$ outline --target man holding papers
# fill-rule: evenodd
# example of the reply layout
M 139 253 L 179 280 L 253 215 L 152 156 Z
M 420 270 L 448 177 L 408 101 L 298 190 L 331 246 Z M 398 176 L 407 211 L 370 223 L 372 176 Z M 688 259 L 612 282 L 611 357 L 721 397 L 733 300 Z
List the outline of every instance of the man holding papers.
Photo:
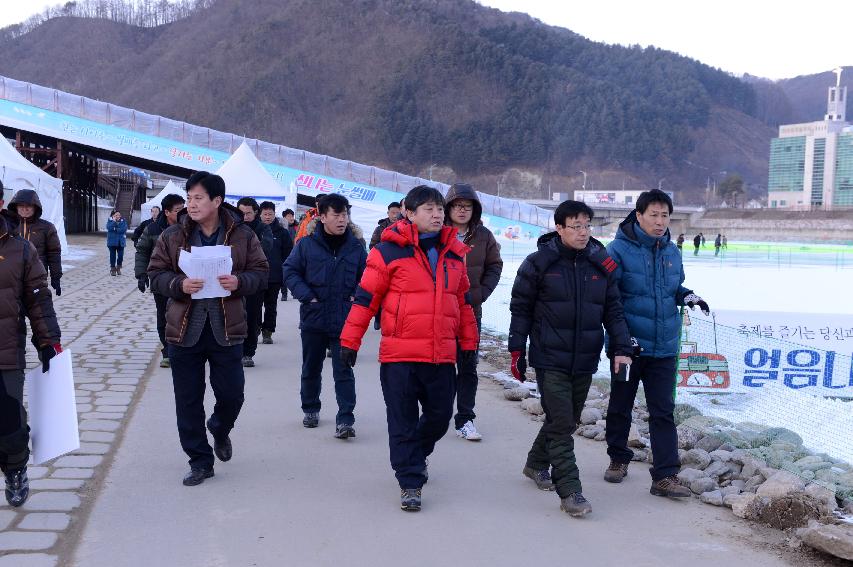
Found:
M 189 457 L 190 470 L 183 480 L 185 486 L 194 486 L 213 476 L 214 453 L 222 462 L 230 460 L 232 453 L 230 434 L 244 401 L 243 342 L 247 335 L 244 298 L 256 293 L 267 279 L 268 264 L 260 243 L 234 207 L 224 202 L 226 185 L 221 177 L 207 172 L 196 172 L 187 182 L 187 213 L 177 224 L 165 230 L 156 245 L 148 269 L 152 290 L 169 298 L 166 319 L 166 332 L 174 386 L 178 431 L 182 447 Z M 216 399 L 215 407 L 206 425 L 214 440 L 214 449 L 210 447 L 205 429 L 204 393 L 205 389 L 205 361 L 210 365 L 210 383 Z M 230 247 L 230 262 L 219 259 L 219 246 Z M 211 266 L 226 266 L 229 262 L 232 269 L 211 275 Z M 201 251 L 204 246 L 214 249 Z
M 12 507 L 19 507 L 28 499 L 29 487 L 26 467 L 29 457 L 29 431 L 26 412 L 23 405 L 26 331 L 23 321 L 25 314 L 29 318 L 44 371 L 48 372 L 50 359 L 60 352 L 60 331 L 47 282 L 47 273 L 33 244 L 16 235 L 5 214 L 0 216 L 0 295 L 3 299 L 0 303 L 0 392 L 0 468 L 5 476 L 5 498 Z M 0 209 L 3 204 L 3 186 L 0 182 Z

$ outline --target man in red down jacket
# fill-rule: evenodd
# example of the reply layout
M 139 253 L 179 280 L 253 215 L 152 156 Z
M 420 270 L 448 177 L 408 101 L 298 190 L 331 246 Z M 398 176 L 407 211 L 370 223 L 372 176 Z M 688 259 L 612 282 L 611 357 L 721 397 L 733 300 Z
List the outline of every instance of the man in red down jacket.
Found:
M 478 330 L 468 294 L 470 286 L 463 259 L 469 248 L 456 239 L 457 229 L 444 225 L 444 200 L 440 192 L 428 186 L 417 186 L 405 198 L 406 219 L 398 221 L 383 232 L 380 243 L 370 251 L 365 272 L 356 291 L 355 300 L 341 334 L 341 357 L 345 364 L 354 365 L 361 340 L 372 318 L 381 306 L 380 379 L 386 405 L 391 464 L 401 489 L 401 510 L 418 511 L 421 506 L 421 489 L 428 477 L 426 459 L 432 452 L 437 441 L 446 434 L 453 411 L 458 339 L 462 358 L 474 357 L 478 343 Z M 419 416 L 419 402 L 423 412 Z

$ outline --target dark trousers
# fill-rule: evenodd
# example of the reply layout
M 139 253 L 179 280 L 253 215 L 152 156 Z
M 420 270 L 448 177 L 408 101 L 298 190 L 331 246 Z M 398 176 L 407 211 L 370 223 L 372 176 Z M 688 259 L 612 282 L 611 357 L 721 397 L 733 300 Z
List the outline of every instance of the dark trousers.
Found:
M 162 345 L 162 353 L 163 357 L 168 357 L 168 345 L 165 338 L 166 316 L 166 311 L 168 298 L 165 296 L 157 293 L 153 293 L 156 309 L 156 325 L 159 338 Z
M 279 295 L 283 286 L 279 283 L 269 283 L 267 288 L 263 295 L 263 320 L 261 325 L 261 329 L 270 333 L 274 332 L 276 328 L 277 310 L 277 304 L 279 300 Z
M 694 256 L 699 254 L 699 247 L 697 246 L 695 246 L 694 249 Z
M 0 469 L 4 472 L 17 470 L 25 467 L 29 458 L 29 429 L 27 425 L 27 414 L 23 404 L 24 374 L 22 370 L 0 370 Z
M 653 462 L 651 471 L 652 478 L 656 481 L 678 473 L 680 468 L 676 427 L 673 414 L 674 410 L 673 392 L 675 387 L 677 357 L 662 358 L 640 357 L 632 364 L 628 381 L 613 381 L 606 421 L 606 439 L 608 446 L 608 454 L 612 460 L 621 463 L 627 463 L 632 460 L 633 452 L 626 446 L 632 419 L 631 414 L 639 383 L 642 379 L 649 416 L 649 425 Z
M 253 295 L 247 296 L 245 301 L 248 332 L 243 344 L 243 355 L 253 357 L 256 353 L 261 326 L 262 311 L 264 303 L 264 297 L 265 291 L 261 291 Z
M 327 356 L 327 349 L 331 350 L 331 358 L 335 391 L 338 408 L 336 419 L 336 424 L 354 425 L 354 409 L 356 402 L 355 380 L 353 370 L 342 363 L 340 356 L 340 340 L 325 333 L 301 331 L 303 363 L 302 367 L 300 395 L 303 413 L 318 413 L 321 408 L 320 396 L 322 383 L 322 372 L 323 364 Z
M 451 364 L 437 364 L 400 362 L 396 363 L 382 363 L 380 369 L 380 380 L 386 407 L 391 464 L 401 489 L 421 488 L 424 482 L 425 459 L 433 452 L 435 444 L 447 431 L 453 408 L 453 398 L 455 391 L 455 366 Z
M 191 468 L 211 468 L 214 463 L 213 451 L 208 441 L 205 426 L 204 396 L 206 387 L 205 376 L 205 362 L 210 364 L 210 384 L 216 400 L 209 422 L 211 433 L 217 438 L 225 437 L 231 432 L 244 402 L 244 374 L 241 362 L 242 345 L 223 347 L 217 343 L 209 323 L 207 323 L 196 345 L 187 348 L 169 344 L 169 352 L 176 404 L 177 427 L 182 448 L 188 456 Z
M 558 371 L 536 369 L 537 385 L 541 395 L 541 402 L 546 418 L 528 454 L 526 465 L 536 470 L 551 469 L 552 478 L 558 494 L 561 498 L 582 490 L 574 449 L 573 435 L 591 385 L 592 375 L 573 375 Z
M 461 355 L 461 350 L 457 344 L 457 365 L 456 394 L 457 412 L 454 418 L 455 428 L 459 429 L 468 421 L 472 421 L 477 417 L 474 411 L 478 382 L 478 375 L 477 370 L 478 356 L 474 356 L 467 362 L 463 362 Z M 477 317 L 478 334 L 481 328 L 481 318 Z
M 123 262 L 124 251 L 124 247 L 114 246 L 109 246 L 110 262 L 110 267 L 122 266 Z

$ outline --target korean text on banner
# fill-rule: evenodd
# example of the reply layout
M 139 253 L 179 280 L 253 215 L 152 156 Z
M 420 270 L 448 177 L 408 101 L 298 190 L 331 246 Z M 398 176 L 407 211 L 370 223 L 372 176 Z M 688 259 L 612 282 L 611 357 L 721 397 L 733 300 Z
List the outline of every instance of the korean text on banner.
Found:
M 80 447 L 71 351 L 65 350 L 51 360 L 50 369 L 47 373 L 43 373 L 40 365 L 28 374 L 26 379 L 34 464 L 40 464 L 74 450 Z

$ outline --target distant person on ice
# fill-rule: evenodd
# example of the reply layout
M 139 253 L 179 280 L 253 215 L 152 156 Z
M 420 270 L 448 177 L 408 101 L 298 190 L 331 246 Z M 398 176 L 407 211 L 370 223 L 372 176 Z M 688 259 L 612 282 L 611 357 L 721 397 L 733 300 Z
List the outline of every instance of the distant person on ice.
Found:
M 0 396 L 0 467 L 5 477 L 5 498 L 11 507 L 21 507 L 29 496 L 27 464 L 30 455 L 29 446 L 30 437 L 26 411 L 23 404 L 26 336 L 24 322 L 25 317 L 29 319 L 43 372 L 49 371 L 51 358 L 62 352 L 60 341 L 60 331 L 47 282 L 47 273 L 35 247 L 23 238 L 15 234 L 15 228 L 6 213 L 0 216 L 0 257 L 2 261 L 0 272 L 0 291 L 4 298 L 0 306 Z M 0 209 L 3 205 L 3 186 L 0 182 Z
M 242 364 L 242 345 L 248 333 L 244 302 L 246 297 L 257 293 L 267 278 L 268 263 L 254 231 L 245 224 L 241 212 L 225 202 L 225 182 L 220 176 L 198 171 L 186 181 L 187 214 L 180 218 L 179 223 L 166 229 L 157 240 L 148 270 L 152 291 L 169 297 L 166 330 L 175 396 L 178 432 L 182 448 L 189 457 L 190 470 L 183 479 L 184 486 L 195 486 L 214 476 L 214 454 L 224 463 L 232 458 L 231 433 L 244 401 L 244 372 Z M 188 278 L 178 266 L 180 252 L 191 247 L 223 245 L 231 248 L 232 272 L 218 277 L 219 284 L 231 294 L 223 298 L 194 299 L 193 295 L 203 288 L 204 280 Z M 210 382 L 216 401 L 212 414 L 205 424 L 204 394 L 205 390 L 205 362 L 210 366 Z M 214 449 L 209 446 L 205 425 L 213 437 Z
M 718 233 L 716 237 L 714 242 L 715 252 L 715 256 L 718 256 L 720 252 L 721 244 L 722 246 L 721 238 L 721 234 Z
M 512 315 L 509 331 L 508 346 L 512 359 L 511 373 L 521 382 L 525 381 L 527 341 L 530 337 L 530 364 L 536 371 L 536 380 L 546 418 L 529 452 L 523 471 L 541 490 L 555 490 L 561 501 L 561 509 L 576 518 L 591 512 L 591 506 L 584 496 L 575 457 L 573 437 L 590 388 L 604 342 L 603 324 L 610 337 L 609 352 L 613 358 L 614 372 L 631 362 L 632 349 L 617 282 L 613 276 L 616 265 L 601 243 L 590 236 L 593 211 L 585 203 L 569 200 L 558 205 L 554 215 L 556 230 L 539 238 L 537 251 L 529 255 L 519 268 L 512 290 L 510 309 Z
M 693 240 L 694 248 L 694 256 L 697 256 L 699 252 L 699 249 L 701 245 L 702 239 L 701 233 L 695 236 Z
M 613 275 L 618 283 L 624 306 L 624 313 L 631 335 L 637 339 L 641 353 L 635 358 L 627 381 L 613 381 L 606 422 L 606 439 L 611 462 L 604 475 L 606 482 L 622 483 L 634 454 L 627 445 L 632 419 L 632 411 L 638 387 L 642 380 L 649 414 L 649 428 L 653 458 L 651 494 L 668 497 L 689 497 L 692 492 L 676 476 L 680 469 L 676 428 L 674 420 L 674 394 L 682 321 L 678 306 L 685 305 L 693 309 L 697 304 L 706 315 L 711 311 L 703 299 L 682 285 L 685 278 L 681 256 L 672 242 L 669 229 L 673 205 L 668 193 L 655 189 L 641 193 L 636 202 L 636 208 L 620 225 L 615 238 L 606 249 L 617 265 Z
M 685 239 L 685 235 L 682 233 L 683 234 L 679 234 L 678 239 L 677 237 L 676 245 L 680 253 L 681 252 L 682 252 Z
M 463 259 L 469 248 L 457 239 L 457 229 L 444 224 L 444 198 L 440 192 L 428 186 L 416 186 L 405 196 L 406 219 L 393 224 L 382 233 L 381 241 L 368 255 L 367 268 L 357 291 L 354 304 L 341 334 L 342 358 L 347 365 L 354 367 L 363 336 L 373 316 L 382 307 L 382 334 L 379 351 L 380 379 L 386 407 L 391 463 L 401 490 L 401 510 L 418 511 L 421 507 L 421 491 L 428 478 L 427 457 L 432 453 L 436 443 L 446 432 L 452 417 L 457 357 L 468 360 L 477 355 L 478 331 L 468 292 L 470 287 Z

